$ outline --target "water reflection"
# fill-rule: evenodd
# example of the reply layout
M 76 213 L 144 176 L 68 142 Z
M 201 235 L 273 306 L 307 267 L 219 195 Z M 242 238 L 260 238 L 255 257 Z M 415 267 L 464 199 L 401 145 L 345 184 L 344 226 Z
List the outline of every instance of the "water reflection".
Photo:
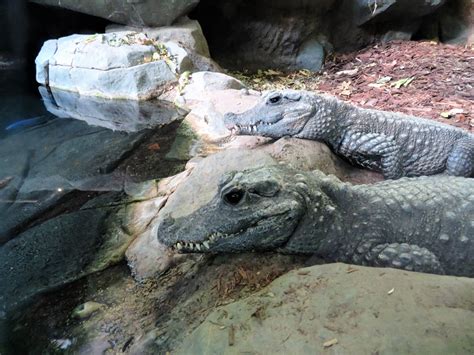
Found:
M 110 100 L 81 96 L 68 92 L 57 91 L 51 92 L 44 88 L 39 88 L 45 107 L 49 112 L 32 117 L 20 119 L 13 122 L 8 118 L 3 126 L 3 137 L 0 141 L 0 212 L 2 219 L 0 226 L 0 244 L 5 243 L 42 215 L 59 204 L 65 203 L 66 197 L 71 191 L 126 191 L 128 186 L 141 181 L 171 175 L 180 162 L 173 161 L 163 162 L 165 156 L 172 144 L 181 113 L 170 103 L 155 101 L 141 102 L 125 100 Z
M 125 100 L 112 100 L 103 98 L 82 96 L 76 93 L 54 89 L 50 90 L 44 87 L 40 87 L 39 91 L 41 95 L 45 106 L 48 111 L 57 117 L 66 118 L 72 118 L 84 121 L 93 126 L 97 126 L 107 128 L 115 131 L 136 132 L 146 129 L 154 128 L 166 125 L 182 117 L 183 112 L 179 112 L 173 103 L 156 100 L 145 101 Z

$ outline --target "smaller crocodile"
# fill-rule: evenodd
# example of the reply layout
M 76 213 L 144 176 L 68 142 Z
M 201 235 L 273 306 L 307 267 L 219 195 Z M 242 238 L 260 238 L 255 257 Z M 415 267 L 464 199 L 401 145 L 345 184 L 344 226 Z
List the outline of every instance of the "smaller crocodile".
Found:
M 281 165 L 271 165 L 239 172 L 226 173 L 221 179 L 217 192 L 208 202 L 197 205 L 190 212 L 173 217 L 173 210 L 167 211 L 165 206 L 157 231 L 158 240 L 179 253 L 198 252 L 223 253 L 253 251 L 279 251 L 285 253 L 314 254 L 329 261 L 338 261 L 373 266 L 398 268 L 422 272 L 474 277 L 474 180 L 459 177 L 437 176 L 389 180 L 370 185 L 351 185 L 317 171 L 303 172 Z M 189 193 L 187 189 L 181 197 Z
M 285 90 L 268 92 L 255 107 L 241 114 L 227 113 L 224 118 L 227 128 L 241 135 L 258 135 L 275 138 L 287 136 L 321 141 L 325 143 L 336 153 L 344 157 L 353 163 L 370 169 L 382 172 L 387 179 L 395 179 L 405 176 L 431 175 L 445 172 L 450 175 L 469 177 L 474 176 L 474 135 L 464 130 L 429 120 L 397 113 L 359 108 L 329 96 L 316 94 L 306 91 Z

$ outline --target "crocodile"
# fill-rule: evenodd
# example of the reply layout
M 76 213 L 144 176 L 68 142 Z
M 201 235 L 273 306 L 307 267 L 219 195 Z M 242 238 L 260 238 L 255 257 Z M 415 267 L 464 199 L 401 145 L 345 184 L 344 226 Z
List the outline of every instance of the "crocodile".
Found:
M 342 182 L 332 175 L 326 175 L 319 171 L 304 172 L 285 165 L 272 165 L 247 170 L 227 172 L 221 175 L 217 190 L 209 199 L 195 206 L 185 214 L 173 215 L 173 209 L 162 209 L 157 230 L 158 240 L 177 253 L 226 253 L 256 251 L 274 251 L 292 254 L 311 254 L 329 261 L 336 261 L 370 266 L 399 268 L 413 271 L 474 277 L 474 180 L 460 177 L 452 177 L 443 175 L 387 180 L 368 185 L 353 185 Z
M 352 105 L 327 95 L 320 95 L 307 91 L 283 90 L 269 92 L 263 95 L 256 106 L 240 114 L 226 113 L 224 117 L 225 124 L 230 131 L 242 135 L 257 135 L 275 138 L 287 136 L 321 141 L 325 143 L 337 154 L 345 158 L 354 164 L 383 173 L 385 179 L 397 179 L 404 176 L 418 176 L 445 173 L 449 175 L 469 177 L 474 177 L 474 135 L 465 130 L 430 120 L 392 112 L 364 109 Z

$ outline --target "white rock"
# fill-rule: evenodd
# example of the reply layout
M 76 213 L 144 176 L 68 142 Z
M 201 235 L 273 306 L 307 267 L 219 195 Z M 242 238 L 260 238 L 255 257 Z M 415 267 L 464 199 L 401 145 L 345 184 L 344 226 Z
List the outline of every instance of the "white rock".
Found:
M 158 27 L 136 27 L 116 25 L 114 24 L 106 27 L 106 33 L 110 32 L 131 31 L 141 32 L 146 34 L 150 38 L 160 42 L 172 42 L 179 43 L 187 49 L 193 51 L 194 53 L 210 58 L 209 48 L 201 27 L 197 21 L 188 19 L 183 19 L 183 20 L 170 26 Z
M 57 48 L 57 40 L 49 40 L 44 43 L 39 54 L 35 60 L 36 68 L 36 79 L 38 83 L 45 85 L 49 85 L 49 62 L 56 52 Z
M 177 81 L 177 75 L 182 71 L 188 70 L 193 66 L 184 49 L 176 43 L 170 42 L 163 44 L 150 39 L 144 33 L 128 32 L 113 33 L 90 35 L 73 35 L 61 38 L 56 41 L 49 41 L 44 45 L 37 58 L 37 81 L 42 84 L 46 84 L 53 88 L 77 92 L 83 95 L 97 96 L 114 99 L 122 99 L 145 100 L 159 95 L 167 85 Z
M 186 100 L 201 100 L 206 93 L 211 91 L 233 89 L 239 90 L 245 88 L 245 85 L 240 81 L 232 77 L 225 74 L 213 72 L 204 71 L 202 72 L 197 72 L 192 74 L 188 84 L 184 88 L 183 94 Z

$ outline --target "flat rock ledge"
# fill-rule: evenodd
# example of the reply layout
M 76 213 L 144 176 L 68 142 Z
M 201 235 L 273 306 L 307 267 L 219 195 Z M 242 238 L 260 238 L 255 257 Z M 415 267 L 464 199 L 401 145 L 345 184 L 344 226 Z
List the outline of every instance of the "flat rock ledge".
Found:
M 474 280 L 467 278 L 432 275 L 390 269 L 371 268 L 337 263 L 310 267 L 292 271 L 273 281 L 268 287 L 249 297 L 219 308 L 212 312 L 202 324 L 190 334 L 179 334 L 184 342 L 172 354 L 384 354 L 466 354 L 474 352 L 474 318 L 472 298 L 474 291 Z
M 89 96 L 95 96 L 112 99 L 146 100 L 158 96 L 171 84 L 177 82 L 178 78 L 181 73 L 192 69 L 192 64 L 185 50 L 179 45 L 173 42 L 161 43 L 147 37 L 146 34 L 128 31 L 103 34 L 87 35 L 74 35 L 46 41 L 36 59 L 36 79 L 38 83 L 53 88 L 70 91 Z

